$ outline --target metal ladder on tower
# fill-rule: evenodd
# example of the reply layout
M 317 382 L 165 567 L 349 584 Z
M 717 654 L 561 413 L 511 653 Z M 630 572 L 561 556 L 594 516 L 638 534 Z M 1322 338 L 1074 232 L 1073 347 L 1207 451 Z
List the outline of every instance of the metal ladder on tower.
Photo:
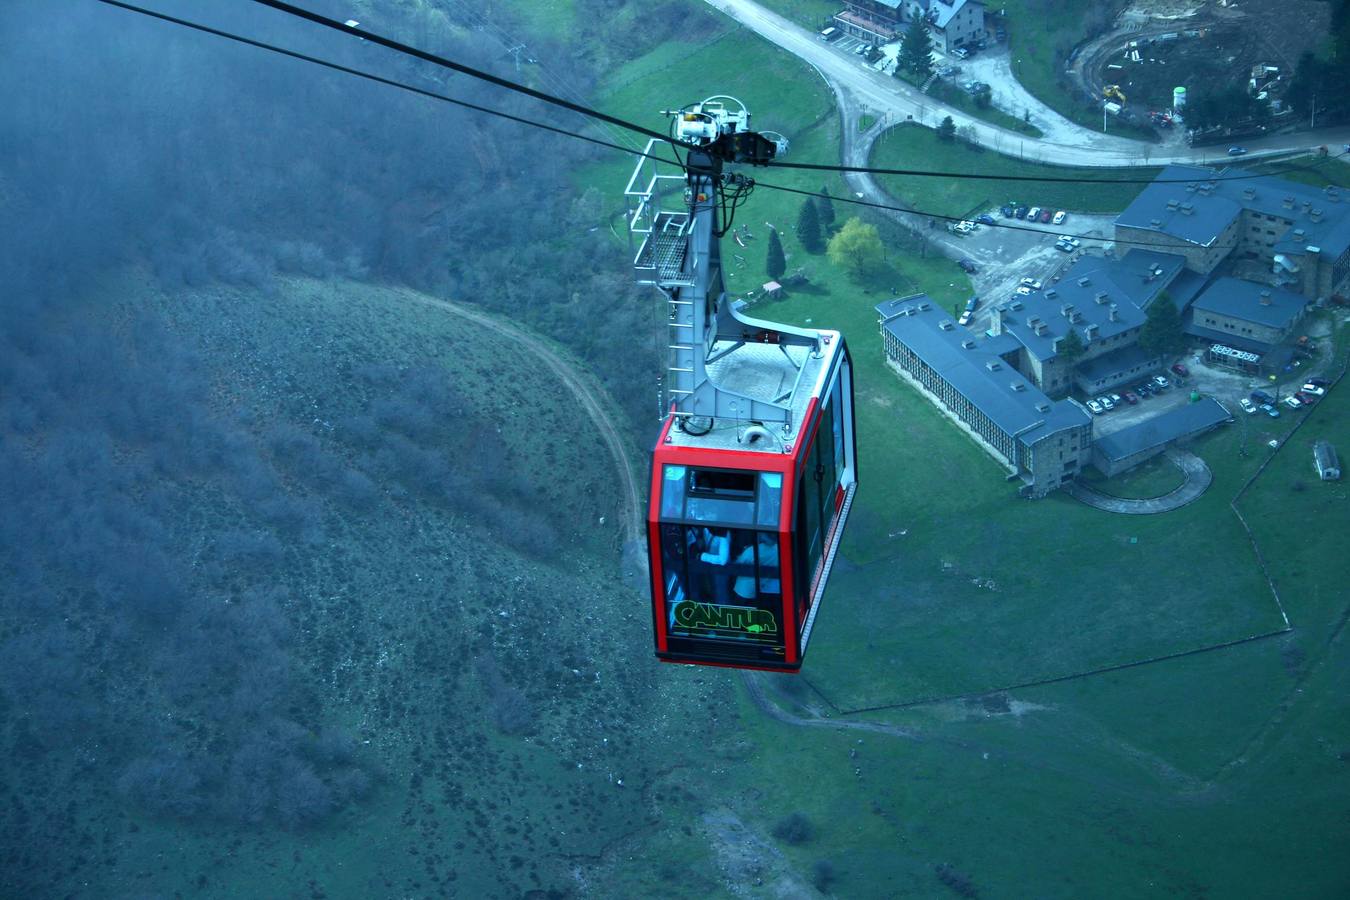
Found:
M 667 295 L 667 350 L 665 392 L 663 402 L 668 410 L 671 402 L 677 402 L 681 397 L 692 395 L 697 386 L 694 382 L 695 369 L 693 356 L 698 338 L 694 333 L 694 301 Z

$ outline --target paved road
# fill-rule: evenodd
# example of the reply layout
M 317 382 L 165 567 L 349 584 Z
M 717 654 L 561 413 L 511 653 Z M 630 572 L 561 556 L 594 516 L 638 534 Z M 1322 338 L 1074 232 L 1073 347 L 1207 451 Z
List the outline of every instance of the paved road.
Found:
M 812 33 L 750 0 L 706 0 L 710 5 L 816 68 L 829 83 L 846 88 L 860 104 L 894 123 L 909 119 L 934 127 L 943 116 L 950 115 L 958 127 L 972 126 L 978 143 L 1007 153 L 1015 150 L 1024 158 L 1064 165 L 1093 166 L 1155 165 L 1172 162 L 1215 162 L 1222 158 L 1222 148 L 1161 147 L 1086 129 L 1068 122 L 1047 109 L 1033 113 L 1033 119 L 1047 134 L 1041 138 L 1033 138 L 971 118 L 963 112 L 947 107 L 898 79 L 880 73 L 853 55 L 841 52 Z M 1350 127 L 1272 137 L 1244 143 L 1254 156 L 1312 149 L 1323 145 L 1338 146 L 1350 141 Z M 1005 93 L 1017 90 L 1003 83 L 998 89 Z M 1008 101 L 1016 108 L 1016 99 Z
M 1087 505 L 1110 512 L 1139 515 L 1162 513 L 1184 506 L 1199 498 L 1212 483 L 1212 473 L 1204 461 L 1190 452 L 1176 448 L 1169 448 L 1165 453 L 1169 460 L 1181 470 L 1185 479 L 1180 486 L 1168 493 L 1155 498 L 1139 499 L 1116 498 L 1096 491 L 1078 482 L 1072 482 L 1065 488 L 1071 496 Z

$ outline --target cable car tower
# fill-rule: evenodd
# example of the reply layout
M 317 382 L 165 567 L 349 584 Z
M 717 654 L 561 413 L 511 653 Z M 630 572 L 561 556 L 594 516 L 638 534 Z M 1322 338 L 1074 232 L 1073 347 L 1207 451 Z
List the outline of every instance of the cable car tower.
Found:
M 750 114 L 736 98 L 717 96 L 670 112 L 672 142 L 650 140 L 626 188 L 629 233 L 637 281 L 660 290 L 665 307 L 664 423 L 654 451 L 648 521 L 653 617 L 657 657 L 665 661 L 796 672 L 800 669 L 857 484 L 851 360 L 840 332 L 792 327 L 748 317 L 730 303 L 724 287 L 719 240 L 731 226 L 736 207 L 754 188 L 751 178 L 723 171 L 728 164 L 766 165 L 784 144 L 750 130 Z

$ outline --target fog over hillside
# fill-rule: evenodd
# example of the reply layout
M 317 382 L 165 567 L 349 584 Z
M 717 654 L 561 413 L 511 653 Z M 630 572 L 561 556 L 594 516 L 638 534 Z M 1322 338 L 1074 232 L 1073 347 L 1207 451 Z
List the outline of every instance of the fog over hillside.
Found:
M 5 111 L 0 121 L 0 564 L 0 723 L 12 769 L 0 779 L 1 894 L 35 896 L 62 856 L 59 835 L 75 827 L 82 802 L 51 808 L 80 779 L 96 795 L 164 819 L 303 829 L 368 796 L 382 774 L 345 728 L 327 725 L 291 614 L 295 574 L 334 541 L 333 518 L 368 516 L 380 503 L 408 498 L 476 523 L 512 551 L 543 559 L 561 552 L 572 522 L 538 506 L 537 484 L 515 472 L 491 396 L 466 396 L 440 361 L 395 366 L 376 359 L 335 372 L 331 391 L 352 413 L 318 427 L 281 403 L 290 421 L 265 421 L 236 397 L 257 385 L 222 384 L 206 335 L 184 333 L 173 303 L 188 292 L 227 287 L 279 299 L 288 277 L 406 285 L 501 312 L 553 337 L 594 367 L 636 423 L 650 424 L 651 370 L 644 352 L 611 353 L 613 329 L 644 328 L 645 313 L 607 226 L 614 199 L 574 190 L 570 177 L 599 153 L 584 144 L 82 0 L 11 5 L 0 25 Z M 577 118 L 244 3 L 159 2 L 155 8 L 534 119 L 578 127 Z M 369 24 L 476 66 L 508 70 L 497 47 L 427 4 L 383 4 Z M 595 80 L 589 65 L 544 42 L 558 77 L 583 90 Z M 160 310 L 114 291 L 130 282 L 169 299 Z M 490 658 L 480 664 L 498 693 L 519 706 Z M 345 19 L 345 6 L 326 2 L 310 6 Z M 500 712 L 519 729 L 522 711 Z

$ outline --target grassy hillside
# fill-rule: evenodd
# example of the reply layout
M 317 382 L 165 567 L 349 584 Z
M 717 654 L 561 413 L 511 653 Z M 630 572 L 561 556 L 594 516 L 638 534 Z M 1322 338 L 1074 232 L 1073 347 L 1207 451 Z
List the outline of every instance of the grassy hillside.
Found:
M 891 194 L 920 209 L 957 217 L 1017 200 L 1027 205 L 1094 213 L 1118 212 L 1126 207 L 1145 185 L 1141 183 L 1001 182 L 996 181 L 888 176 L 879 179 Z M 1017 159 L 1018 145 L 1015 139 L 1000 147 L 984 148 L 958 141 L 942 142 L 934 130 L 918 126 L 900 126 L 887 131 L 874 146 L 870 164 L 878 167 L 914 169 L 920 160 L 941 160 L 941 171 L 1000 176 L 1070 178 L 1080 175 L 1093 178 L 1147 180 L 1161 170 L 1152 168 L 1095 169 L 1087 170 L 1046 165 Z
M 670 766 L 671 723 L 710 731 L 707 714 L 693 696 L 663 690 L 650 657 L 647 614 L 620 566 L 622 502 L 613 461 L 586 418 L 545 367 L 516 344 L 403 290 L 339 281 L 287 280 L 272 297 L 250 290 L 203 288 L 166 295 L 138 276 L 102 288 L 110 321 L 162 316 L 175 339 L 197 349 L 219 406 L 235 410 L 251 433 L 272 434 L 282 427 L 312 438 L 309 467 L 369 471 L 371 481 L 311 492 L 303 470 L 283 478 L 285 495 L 317 504 L 314 537 L 280 539 L 286 561 L 271 585 L 283 593 L 291 665 L 315 720 L 353 735 L 350 750 L 372 776 L 369 794 L 356 808 L 295 834 L 227 824 L 182 826 L 99 786 L 111 761 L 84 762 L 52 752 L 3 771 L 6 883 L 26 896 L 63 895 L 97 883 L 100 893 L 371 896 L 402 895 L 519 896 L 530 890 L 568 890 L 574 868 L 649 827 L 642 787 Z M 443 450 L 454 474 L 420 485 L 408 462 L 414 451 L 399 440 L 405 397 L 397 372 L 437 371 L 463 404 L 437 414 L 478 430 L 462 436 L 474 450 Z M 244 516 L 216 477 L 178 485 L 206 520 Z M 67 855 L 61 866 L 41 866 L 36 849 L 59 834 L 81 833 L 104 849 L 96 856 Z M 529 497 L 525 544 L 503 533 L 494 517 L 519 490 Z M 139 703 L 176 717 L 211 716 L 196 702 L 169 702 L 152 694 Z M 447 503 L 439 493 L 450 486 L 483 492 L 486 505 Z M 210 541 L 205 523 L 185 517 L 174 526 Z M 65 808 L 65 797 L 78 798 L 70 817 L 41 818 L 39 810 Z M 391 453 L 403 460 L 395 475 L 383 476 L 376 462 Z M 356 424 L 369 412 L 378 424 L 372 435 Z M 249 580 L 251 567 L 237 559 L 235 579 Z

